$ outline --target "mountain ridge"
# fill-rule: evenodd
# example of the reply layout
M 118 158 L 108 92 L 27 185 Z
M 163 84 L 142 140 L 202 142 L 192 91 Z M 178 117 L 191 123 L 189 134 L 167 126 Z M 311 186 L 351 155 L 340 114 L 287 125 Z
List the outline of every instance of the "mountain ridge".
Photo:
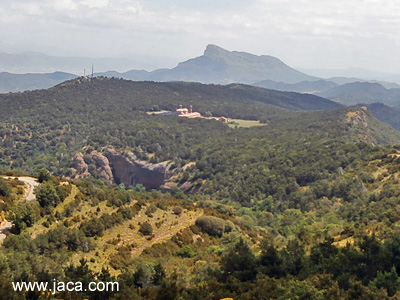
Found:
M 159 69 L 151 72 L 134 70 L 119 74 L 121 78 L 134 80 L 138 79 L 137 75 L 144 76 L 143 80 L 168 81 L 194 81 L 204 83 L 209 83 L 226 84 L 238 82 L 247 84 L 261 80 L 270 79 L 284 81 L 290 83 L 307 80 L 318 80 L 318 78 L 307 75 L 288 66 L 276 57 L 264 55 L 260 56 L 244 52 L 234 51 L 229 51 L 210 43 L 206 48 L 202 56 L 190 59 L 179 63 L 175 68 L 169 69 Z M 107 73 L 98 73 L 96 75 L 104 75 Z
M 276 57 L 265 55 L 260 56 L 245 52 L 233 51 L 229 51 L 210 43 L 204 50 L 203 55 L 181 62 L 175 67 L 170 69 L 166 68 L 157 69 L 152 71 L 134 69 L 124 72 L 112 71 L 100 72 L 93 74 L 96 76 L 109 76 L 137 81 L 158 81 L 162 82 L 175 81 L 181 81 L 207 83 L 222 84 L 240 83 L 249 84 L 263 80 L 268 80 L 282 81 L 288 83 L 294 83 L 302 81 L 311 81 L 319 79 L 296 70 L 290 67 Z M 12 74 L 4 73 L 3 78 L 0 82 L 0 92 L 21 91 L 39 88 L 48 88 L 69 78 L 61 79 L 57 82 L 53 81 L 46 81 L 41 74 L 31 74 L 29 82 L 25 78 L 27 74 Z M 82 58 L 76 61 L 72 58 L 68 58 L 66 64 L 69 61 L 82 66 L 87 65 L 88 59 Z M 44 60 L 39 54 L 39 58 L 32 60 L 34 65 Z M 61 62 L 57 62 L 55 57 L 50 57 L 51 63 L 60 65 Z M 29 64 L 29 59 L 24 56 L 22 60 Z M 17 85 L 9 83 L 11 81 L 18 82 Z M 117 66 L 121 62 L 116 59 Z M 40 84 L 35 82 L 43 81 Z
M 361 103 L 370 104 L 378 102 L 394 107 L 400 105 L 400 89 L 387 89 L 382 85 L 378 83 L 364 82 L 354 82 L 350 83 L 347 83 L 343 85 L 337 86 L 322 92 L 316 93 L 319 96 L 331 99 L 346 105 L 355 105 Z
M 30 90 L 43 89 L 48 88 L 67 80 L 73 79 L 78 76 L 73 74 L 63 72 L 43 73 L 39 74 L 35 73 L 17 74 L 14 74 L 6 72 L 0 72 L 0 93 L 16 92 L 20 92 Z
M 272 89 L 281 91 L 305 93 L 313 94 L 317 92 L 323 91 L 337 86 L 337 84 L 333 82 L 326 80 L 320 80 L 314 81 L 302 81 L 297 83 L 291 84 L 283 82 L 278 82 L 270 80 L 265 80 L 258 82 L 253 83 L 252 85 L 268 89 Z
M 257 55 L 241 51 L 229 51 L 213 44 L 208 44 L 205 49 L 203 55 L 183 61 L 173 68 L 162 68 L 149 71 L 142 69 L 133 69 L 124 72 L 116 71 L 123 63 L 123 59 L 110 59 L 103 62 L 99 59 L 94 59 L 75 57 L 55 57 L 34 53 L 30 56 L 26 54 L 15 55 L 0 53 L 0 68 L 7 69 L 8 64 L 12 66 L 18 62 L 30 65 L 37 66 L 40 71 L 47 61 L 61 70 L 72 63 L 75 69 L 84 69 L 84 66 L 95 64 L 97 70 L 109 65 L 109 71 L 95 73 L 94 75 L 120 78 L 137 81 L 183 81 L 220 84 L 241 83 L 284 91 L 306 92 L 310 93 L 323 92 L 330 88 L 334 87 L 333 83 L 340 84 L 364 80 L 356 78 L 339 78 L 323 79 L 306 74 L 287 65 L 277 57 L 266 55 Z M 32 73 L 26 74 L 16 74 L 3 72 L 0 81 L 0 93 L 12 92 L 48 88 L 64 81 L 78 76 L 69 72 L 69 77 L 62 77 L 50 80 L 41 74 Z M 389 88 L 398 88 L 397 84 L 375 81 Z M 123 68 L 127 68 L 130 64 L 124 64 Z

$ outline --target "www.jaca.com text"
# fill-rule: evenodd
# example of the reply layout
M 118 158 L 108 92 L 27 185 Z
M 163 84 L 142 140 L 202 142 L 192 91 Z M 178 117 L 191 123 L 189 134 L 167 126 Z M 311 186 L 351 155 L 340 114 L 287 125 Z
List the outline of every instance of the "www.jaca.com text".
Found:
M 53 280 L 53 283 L 45 282 L 12 282 L 13 287 L 14 291 L 36 291 L 49 292 L 55 294 L 58 292 L 74 292 L 85 292 L 104 291 L 119 292 L 119 282 L 91 282 L 86 286 L 81 282 L 65 282 Z

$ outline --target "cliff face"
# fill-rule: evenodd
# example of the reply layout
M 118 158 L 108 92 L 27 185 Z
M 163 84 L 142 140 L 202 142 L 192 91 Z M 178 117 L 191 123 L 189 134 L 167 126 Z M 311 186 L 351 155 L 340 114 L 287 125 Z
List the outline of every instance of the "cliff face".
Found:
M 107 157 L 113 170 L 114 181 L 118 183 L 121 182 L 128 186 L 134 186 L 137 184 L 141 184 L 147 188 L 145 189 L 156 189 L 163 185 L 164 183 L 171 175 L 169 171 L 169 162 L 164 162 L 156 164 L 151 164 L 145 161 L 140 160 L 131 152 L 119 152 L 111 148 L 104 149 L 105 156 Z
M 95 169 L 98 176 L 105 179 L 110 182 L 123 183 L 127 186 L 134 186 L 137 184 L 142 184 L 147 190 L 160 188 L 173 175 L 170 169 L 170 163 L 166 161 L 158 164 L 153 164 L 140 160 L 130 151 L 118 151 L 112 148 L 104 148 L 101 152 L 97 151 L 93 151 L 86 155 L 86 160 L 90 160 L 95 165 Z M 84 177 L 80 170 L 84 171 L 84 175 L 89 175 L 88 166 L 84 161 L 82 153 L 77 153 L 74 157 L 72 164 L 73 177 L 78 178 Z M 76 168 L 78 164 L 80 168 Z

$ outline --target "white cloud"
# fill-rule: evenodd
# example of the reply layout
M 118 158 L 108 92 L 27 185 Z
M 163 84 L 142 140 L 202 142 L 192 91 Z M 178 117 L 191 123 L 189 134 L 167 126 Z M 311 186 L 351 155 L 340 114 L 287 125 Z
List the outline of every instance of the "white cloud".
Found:
M 103 8 L 109 6 L 109 0 L 84 0 L 86 1 L 82 1 L 81 4 L 84 5 L 88 6 L 90 8 Z
M 400 68 L 400 62 L 397 58 L 397 51 L 400 41 L 398 30 L 400 23 L 400 2 L 391 0 L 338 0 L 334 1 L 310 0 L 190 0 L 147 0 L 23 0 L 4 3 L 0 9 L 0 23 L 2 27 L 0 38 L 4 41 L 3 46 L 14 51 L 26 48 L 51 54 L 113 56 L 122 53 L 137 53 L 170 56 L 169 64 L 201 54 L 206 44 L 214 43 L 230 49 L 277 56 L 288 63 L 295 66 L 315 67 L 324 66 L 360 66 L 374 61 L 370 67 L 376 68 L 388 66 L 392 68 Z
M 53 8 L 58 11 L 68 13 L 66 12 L 77 10 L 78 8 L 78 3 L 75 2 L 77 1 L 69 0 L 59 0 L 55 1 L 45 1 L 43 2 L 46 8 Z

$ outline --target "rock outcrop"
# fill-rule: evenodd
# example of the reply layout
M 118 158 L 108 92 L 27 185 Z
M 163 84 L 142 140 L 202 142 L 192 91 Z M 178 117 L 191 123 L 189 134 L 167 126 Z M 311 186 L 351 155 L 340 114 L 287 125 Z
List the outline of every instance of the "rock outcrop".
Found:
M 96 170 L 100 177 L 104 178 L 105 179 L 109 182 L 113 182 L 114 181 L 114 177 L 110 166 L 110 163 L 107 157 L 102 154 L 101 152 L 95 150 L 90 153 L 90 155 L 96 166 Z
M 114 172 L 113 173 L 115 182 L 119 182 L 123 183 L 127 186 L 134 186 L 137 184 L 141 184 L 147 188 L 145 189 L 156 189 L 161 187 L 168 178 L 172 175 L 169 171 L 170 167 L 170 163 L 167 161 L 156 164 L 152 164 L 138 159 L 133 153 L 128 151 L 124 152 L 120 152 L 110 148 L 104 149 L 104 153 L 110 162 Z
M 74 155 L 71 166 L 72 174 L 72 178 L 80 178 L 90 176 L 90 172 L 96 173 L 96 176 L 103 178 L 110 182 L 123 183 L 127 186 L 134 186 L 138 184 L 142 184 L 148 190 L 161 188 L 170 178 L 174 174 L 170 169 L 171 163 L 167 161 L 156 164 L 152 164 L 142 160 L 138 159 L 134 153 L 129 151 L 119 151 L 110 147 L 103 148 L 101 152 L 96 150 L 91 151 L 90 153 L 85 155 L 85 159 L 90 162 L 90 166 L 85 162 L 83 154 L 79 152 Z
M 363 128 L 367 128 L 368 126 L 368 114 L 369 112 L 367 107 L 363 106 L 361 106 L 355 111 L 347 113 L 347 122 L 351 124 L 356 126 L 359 125 L 363 127 Z
M 75 178 L 82 178 L 90 176 L 90 174 L 88 170 L 88 166 L 85 161 L 82 153 L 78 152 L 73 157 L 71 165 L 72 177 Z

